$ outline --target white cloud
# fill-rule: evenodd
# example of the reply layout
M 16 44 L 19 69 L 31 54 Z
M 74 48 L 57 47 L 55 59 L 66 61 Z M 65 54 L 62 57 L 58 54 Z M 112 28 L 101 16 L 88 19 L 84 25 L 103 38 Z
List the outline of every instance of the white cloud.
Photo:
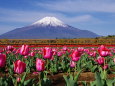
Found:
M 72 17 L 72 16 L 69 17 L 65 15 L 60 13 L 47 12 L 41 11 L 43 12 L 31 11 L 20 11 L 8 9 L 1 9 L 0 7 L 1 12 L 0 10 L 0 14 L 6 15 L 4 16 L 0 16 L 0 21 L 3 22 L 17 22 L 21 23 L 19 22 L 26 23 L 32 23 L 46 16 L 53 16 L 58 18 L 64 22 L 70 24 L 68 23 L 83 22 L 89 22 L 93 20 L 99 20 L 95 18 L 91 15 L 87 14 L 85 14 L 80 16 L 76 16 Z
M 41 3 L 37 3 L 37 5 L 45 8 L 48 9 L 56 11 L 69 12 L 115 12 L 115 2 L 114 2 L 107 0 L 65 0 L 63 1 L 53 2 Z

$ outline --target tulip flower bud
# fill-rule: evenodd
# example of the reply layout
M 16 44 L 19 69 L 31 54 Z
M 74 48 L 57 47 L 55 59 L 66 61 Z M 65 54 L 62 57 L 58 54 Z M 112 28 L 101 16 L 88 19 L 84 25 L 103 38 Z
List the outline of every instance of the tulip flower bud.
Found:
M 73 68 L 76 66 L 76 62 L 72 61 L 70 61 L 70 67 Z
M 72 62 L 73 61 L 78 61 L 80 59 L 81 53 L 79 51 L 75 50 L 71 55 Z
M 107 69 L 108 68 L 108 64 L 107 64 L 103 66 L 103 69 Z
M 67 51 L 67 47 L 65 45 L 62 49 L 62 50 Z
M 28 58 L 28 56 L 24 56 L 24 58 Z
M 62 56 L 63 55 L 62 51 L 58 51 L 60 52 L 57 52 L 57 56 Z
M 52 49 L 48 47 L 45 47 L 43 51 L 43 57 L 46 59 L 51 59 L 53 54 Z
M 110 50 L 108 49 L 103 45 L 101 45 L 98 50 L 98 51 L 100 55 L 100 56 L 105 57 L 109 55 L 110 54 Z
M 41 59 L 37 58 L 36 61 L 36 67 L 37 71 L 39 71 L 40 72 L 45 70 L 45 61 L 44 61 Z
M 20 49 L 20 54 L 25 56 L 26 55 L 30 54 L 29 53 L 29 46 L 27 45 L 22 45 L 22 47 Z
M 36 56 L 35 55 L 35 52 L 31 52 L 30 55 L 32 57 Z
M 6 47 L 6 50 L 11 51 L 13 51 L 14 47 L 9 45 L 9 46 Z
M 1 54 L 0 52 L 0 67 L 4 67 L 6 62 L 6 55 L 5 54 Z
M 84 48 L 82 47 L 78 47 L 78 49 L 76 49 L 80 52 L 83 52 L 84 50 Z
M 99 58 L 95 61 L 99 62 L 97 63 L 101 65 L 101 64 L 105 64 L 104 63 L 105 58 L 103 57 L 97 57 Z
M 19 74 L 23 73 L 26 68 L 26 64 L 23 62 L 19 60 L 18 60 L 14 62 L 14 72 Z
M 0 48 L 0 53 L 1 53 L 5 50 L 3 48 Z

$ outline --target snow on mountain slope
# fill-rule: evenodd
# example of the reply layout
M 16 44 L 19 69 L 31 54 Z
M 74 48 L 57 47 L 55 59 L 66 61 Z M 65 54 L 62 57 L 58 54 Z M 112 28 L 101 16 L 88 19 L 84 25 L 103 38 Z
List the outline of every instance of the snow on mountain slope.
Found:
M 44 17 L 44 18 L 32 24 L 33 25 L 37 25 L 48 26 L 46 25 L 55 26 L 60 26 L 64 27 L 68 26 L 61 21 L 54 17 Z

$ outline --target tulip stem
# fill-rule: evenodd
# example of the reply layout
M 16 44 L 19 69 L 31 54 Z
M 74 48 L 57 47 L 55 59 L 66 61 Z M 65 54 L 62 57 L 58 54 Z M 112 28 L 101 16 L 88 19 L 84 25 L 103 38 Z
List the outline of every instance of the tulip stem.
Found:
M 39 86 L 43 86 L 41 84 L 41 71 L 39 74 L 38 80 L 39 78 Z
M 48 72 L 48 67 L 49 61 L 47 58 L 47 70 Z
M 73 78 L 76 73 L 76 66 L 75 64 L 74 73 Z
M 104 69 L 104 78 L 106 81 L 106 72 L 105 68 Z M 104 60 L 104 67 L 105 67 L 105 59 Z

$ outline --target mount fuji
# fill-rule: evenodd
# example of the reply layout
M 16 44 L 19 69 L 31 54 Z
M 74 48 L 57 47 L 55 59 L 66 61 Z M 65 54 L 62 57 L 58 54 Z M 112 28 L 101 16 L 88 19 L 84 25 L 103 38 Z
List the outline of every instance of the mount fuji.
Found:
M 98 37 L 100 36 L 90 31 L 86 30 L 81 30 L 77 28 L 75 28 L 66 24 L 54 17 L 44 17 L 44 18 L 28 26 L 20 28 L 17 28 L 13 30 L 8 32 L 1 35 L 0 34 L 0 39 L 49 39 L 64 38 L 91 38 Z

